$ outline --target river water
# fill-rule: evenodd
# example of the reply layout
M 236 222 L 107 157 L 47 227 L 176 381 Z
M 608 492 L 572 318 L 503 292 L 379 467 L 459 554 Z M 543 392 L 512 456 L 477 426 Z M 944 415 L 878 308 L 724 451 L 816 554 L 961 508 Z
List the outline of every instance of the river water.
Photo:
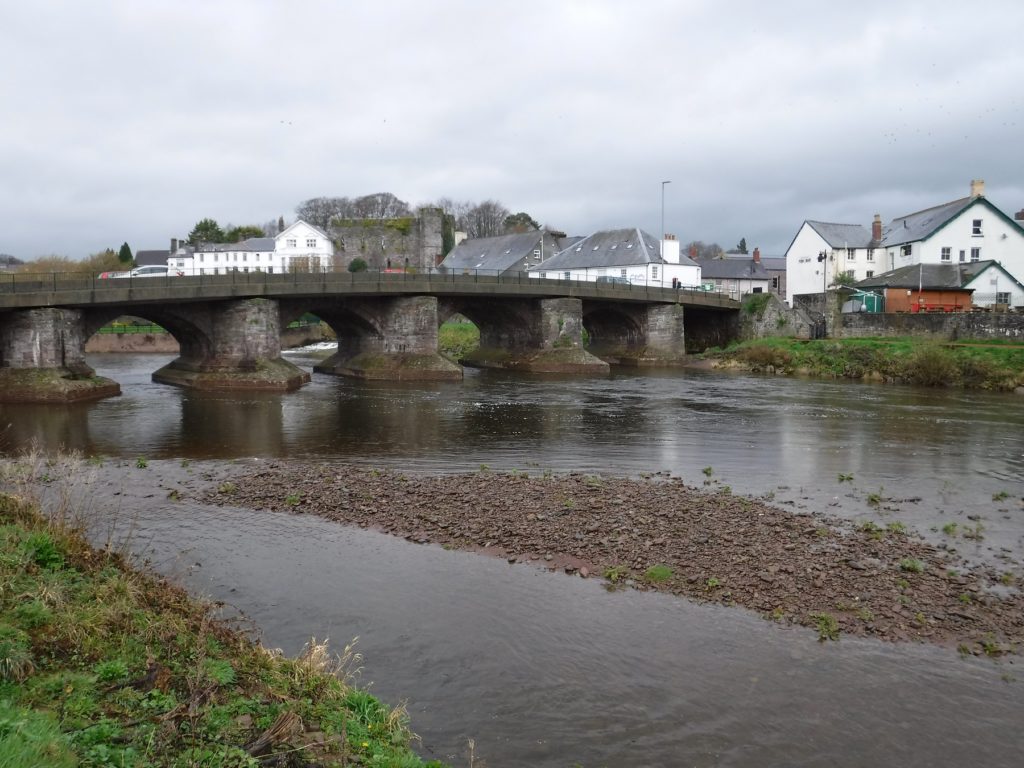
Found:
M 1024 765 L 1024 678 L 1012 661 L 961 659 L 952 650 L 848 638 L 822 645 L 808 630 L 779 627 L 749 613 L 652 594 L 603 591 L 599 582 L 412 543 L 319 520 L 167 500 L 167 490 L 207 465 L 182 466 L 181 458 L 239 460 L 242 468 L 272 457 L 367 463 L 426 471 L 502 469 L 604 472 L 621 475 L 666 471 L 691 482 L 769 497 L 791 508 L 883 523 L 895 519 L 968 558 L 1019 569 L 1024 555 L 1024 399 L 1012 395 L 935 391 L 892 386 L 770 378 L 699 371 L 618 374 L 592 379 L 525 377 L 469 371 L 463 383 L 409 384 L 355 382 L 317 375 L 302 391 L 283 395 L 194 393 L 153 384 L 148 377 L 170 357 L 97 354 L 89 364 L 122 384 L 122 397 L 72 406 L 0 406 L 0 449 L 11 454 L 31 444 L 109 457 L 95 492 L 95 508 L 120 515 L 136 550 L 197 590 L 228 602 L 262 626 L 265 642 L 294 654 L 309 637 L 329 635 L 337 646 L 359 635 L 364 682 L 391 704 L 406 699 L 424 754 L 468 766 L 467 739 L 490 768 L 505 766 Z M 980 539 L 950 538 L 940 530 L 946 522 L 983 527 Z M 146 456 L 151 471 L 134 470 L 137 456 Z M 313 359 L 300 354 L 290 359 L 309 368 Z

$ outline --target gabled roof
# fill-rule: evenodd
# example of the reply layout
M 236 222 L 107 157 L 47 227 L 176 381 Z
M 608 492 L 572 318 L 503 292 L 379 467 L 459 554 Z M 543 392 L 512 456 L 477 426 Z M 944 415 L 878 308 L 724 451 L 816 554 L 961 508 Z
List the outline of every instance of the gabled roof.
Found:
M 985 260 L 974 262 L 966 262 L 959 265 L 961 270 L 962 277 L 964 281 L 964 285 L 968 285 L 979 278 L 990 269 L 997 270 L 1008 279 L 1023 289 L 1024 289 L 1024 284 L 1004 268 L 998 261 L 992 260 Z
M 141 250 L 136 252 L 134 258 L 136 266 L 166 265 L 168 259 L 171 254 L 169 250 Z
M 542 268 L 548 270 L 565 270 L 591 268 L 622 267 L 655 263 L 660 264 L 666 263 L 660 253 L 658 241 L 649 234 L 638 228 L 629 228 L 597 232 L 568 247 L 543 263 Z M 696 262 L 684 255 L 680 255 L 680 265 L 696 266 Z
M 915 289 L 919 287 L 929 290 L 973 290 L 966 287 L 982 270 L 977 269 L 979 262 L 968 264 L 913 264 L 874 276 L 856 283 L 853 287 L 860 289 L 881 288 L 902 288 Z M 990 266 L 996 262 L 988 261 L 985 267 Z
M 535 230 L 529 232 L 508 234 L 494 237 L 465 240 L 457 246 L 445 257 L 440 266 L 452 270 L 477 269 L 503 271 L 511 268 L 538 248 L 544 232 Z M 555 248 L 561 248 L 560 243 Z
M 275 251 L 275 238 L 261 237 L 259 238 L 251 238 L 235 243 L 202 243 L 196 249 L 197 252 L 232 252 L 238 251 L 261 252 L 270 252 Z
M 318 234 L 330 242 L 330 236 L 325 231 L 318 227 L 301 219 L 300 219 L 287 227 L 275 236 L 276 238 L 280 238 L 284 236 L 297 226 L 304 225 Z
M 747 259 L 728 258 L 724 259 L 702 259 L 697 262 L 701 269 L 701 277 L 715 279 L 734 279 L 771 280 L 771 275 L 763 264 L 748 257 Z
M 871 233 L 869 229 L 861 225 L 855 224 L 844 224 L 806 220 L 805 223 L 821 236 L 831 248 L 866 248 L 871 247 L 872 243 Z
M 883 230 L 882 246 L 888 247 L 921 240 L 926 238 L 944 226 L 974 203 L 985 198 L 968 196 L 957 200 L 894 219 Z

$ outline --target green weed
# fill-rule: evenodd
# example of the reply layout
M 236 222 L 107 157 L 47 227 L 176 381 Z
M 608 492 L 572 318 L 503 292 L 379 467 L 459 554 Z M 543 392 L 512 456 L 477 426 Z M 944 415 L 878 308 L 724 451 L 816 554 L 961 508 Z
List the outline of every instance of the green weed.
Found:
M 146 458 L 140 456 L 136 460 L 136 467 L 142 469 L 147 468 L 148 462 Z
M 905 558 L 900 560 L 899 565 L 901 571 L 915 573 L 923 573 L 925 569 L 925 566 L 923 562 L 914 558 Z
M 650 566 L 645 572 L 644 575 L 645 580 L 652 583 L 661 583 L 666 581 L 673 576 L 673 570 L 669 566 L 660 564 Z
M 822 612 L 817 613 L 811 613 L 810 616 L 818 633 L 819 641 L 823 642 L 827 640 L 838 641 L 840 632 L 838 621 L 833 615 Z

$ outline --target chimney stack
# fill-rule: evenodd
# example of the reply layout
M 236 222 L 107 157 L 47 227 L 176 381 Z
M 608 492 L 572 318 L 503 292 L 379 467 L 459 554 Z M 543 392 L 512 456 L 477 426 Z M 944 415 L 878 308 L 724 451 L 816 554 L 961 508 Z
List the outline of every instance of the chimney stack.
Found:
M 1024 222 L 1024 209 L 1021 210 L 1014 215 L 1014 219 L 1018 221 Z
M 984 196 L 984 180 L 978 179 L 971 181 L 971 190 L 970 195 L 972 198 Z
M 666 263 L 680 263 L 680 245 L 674 234 L 666 234 L 662 243 L 662 257 Z
M 171 238 L 170 243 L 170 254 L 171 256 L 175 255 L 178 249 L 178 242 L 177 238 Z
M 755 264 L 760 264 L 761 258 L 759 247 L 755 247 L 753 251 L 753 260 Z
M 882 224 L 880 214 L 875 214 L 872 224 L 872 240 L 877 243 L 882 241 Z

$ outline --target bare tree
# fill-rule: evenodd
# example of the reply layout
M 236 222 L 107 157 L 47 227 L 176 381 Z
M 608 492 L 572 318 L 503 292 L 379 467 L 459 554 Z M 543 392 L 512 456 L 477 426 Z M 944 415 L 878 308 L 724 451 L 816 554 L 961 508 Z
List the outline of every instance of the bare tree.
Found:
M 716 243 L 707 244 L 702 241 L 692 241 L 685 245 L 682 250 L 683 254 L 691 258 L 700 259 L 712 259 L 724 257 L 724 252 L 720 245 Z
M 352 202 L 353 218 L 387 219 L 410 216 L 412 213 L 408 203 L 398 198 L 392 193 L 385 192 L 371 194 L 357 198 Z
M 353 202 L 347 197 L 317 197 L 302 202 L 295 209 L 297 217 L 322 229 L 326 229 L 334 218 L 350 218 L 354 216 L 353 209 Z
M 472 208 L 467 214 L 466 231 L 470 238 L 478 238 L 496 236 L 504 233 L 504 221 L 511 213 L 500 203 L 493 200 L 485 200 Z

